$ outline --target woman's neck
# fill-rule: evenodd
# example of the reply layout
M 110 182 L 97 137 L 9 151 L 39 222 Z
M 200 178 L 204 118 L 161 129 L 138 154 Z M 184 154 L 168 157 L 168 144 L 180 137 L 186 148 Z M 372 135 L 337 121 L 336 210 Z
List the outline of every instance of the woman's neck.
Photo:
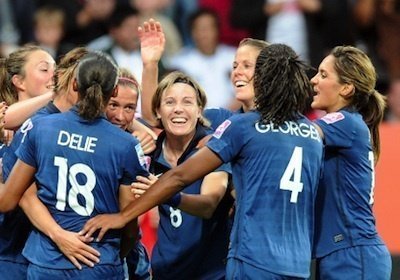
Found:
M 168 132 L 162 146 L 163 154 L 166 161 L 173 167 L 177 166 L 177 163 L 179 159 L 183 154 L 189 145 L 194 136 L 194 133 L 186 136 L 180 136 L 168 135 Z

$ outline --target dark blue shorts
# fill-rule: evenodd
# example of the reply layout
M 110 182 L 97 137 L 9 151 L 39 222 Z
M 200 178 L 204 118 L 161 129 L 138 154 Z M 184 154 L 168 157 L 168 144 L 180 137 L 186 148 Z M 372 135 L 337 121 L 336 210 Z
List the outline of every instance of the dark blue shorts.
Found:
M 305 280 L 306 278 L 291 277 L 283 275 L 276 274 L 256 267 L 248 264 L 237 259 L 229 258 L 227 264 L 226 279 L 233 280 L 252 280 L 256 279 L 271 280 Z
M 359 279 L 368 280 L 390 280 L 391 276 L 392 263 L 390 254 L 385 245 L 370 245 L 366 246 L 358 246 L 342 249 L 334 252 L 322 258 L 316 259 L 316 279 L 326 280 L 333 279 L 344 279 L 355 280 Z
M 28 265 L 26 264 L 17 263 L 6 261 L 4 261 L 0 260 L 0 279 L 5 280 L 26 279 L 27 275 L 27 271 Z
M 70 279 L 76 280 L 80 279 L 85 280 L 98 280 L 102 279 L 113 280 L 123 280 L 124 276 L 123 265 L 95 265 L 93 268 L 85 267 L 81 270 L 75 269 L 52 269 L 46 268 L 32 264 L 28 266 L 28 280 L 41 280 Z
M 129 279 L 141 280 L 145 280 L 150 279 L 150 263 L 148 255 L 146 249 L 143 244 L 138 240 L 134 248 L 130 251 L 126 257 L 126 261 L 128 270 Z

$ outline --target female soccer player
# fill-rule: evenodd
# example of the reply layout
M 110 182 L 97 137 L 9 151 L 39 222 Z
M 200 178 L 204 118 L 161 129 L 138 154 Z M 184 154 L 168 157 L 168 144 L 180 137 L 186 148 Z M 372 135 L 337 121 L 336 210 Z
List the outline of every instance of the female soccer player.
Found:
M 96 53 L 87 55 L 79 62 L 74 89 L 78 91 L 78 105 L 65 113 L 52 115 L 38 120 L 27 127 L 25 137 L 17 153 L 19 158 L 5 185 L 1 184 L 0 197 L 0 211 L 8 211 L 14 208 L 25 190 L 36 179 L 39 197 L 49 209 L 56 221 L 64 228 L 71 231 L 78 231 L 89 218 L 98 214 L 118 212 L 121 202 L 130 198 L 130 188 L 123 186 L 130 184 L 137 175 L 147 176 L 141 149 L 138 141 L 107 121 L 103 115 L 109 99 L 117 92 L 118 69 L 108 58 L 101 54 Z M 104 240 L 90 244 L 101 253 L 100 262 L 93 268 L 85 267 L 80 271 L 41 233 L 36 231 L 31 233 L 23 253 L 29 259 L 28 277 L 55 278 L 69 278 L 73 277 L 92 278 L 123 279 L 123 271 L 119 255 L 120 232 L 110 232 Z
M 160 219 L 157 235 L 157 241 L 153 249 L 152 258 L 152 271 L 154 279 L 225 279 L 225 266 L 224 261 L 227 254 L 229 239 L 229 213 L 233 200 L 227 190 L 230 167 L 225 165 L 213 171 L 185 188 L 184 192 L 177 194 L 167 202 L 158 206 Z M 197 151 L 198 142 L 209 133 L 208 124 L 202 114 L 207 99 L 204 91 L 192 78 L 180 72 L 172 72 L 162 79 L 155 93 L 152 104 L 153 113 L 158 119 L 158 128 L 162 128 L 163 132 L 158 137 L 156 151 L 152 154 L 151 173 L 159 175 L 184 162 Z M 139 183 L 133 183 L 135 194 L 142 194 L 154 180 L 154 175 L 153 178 L 138 177 Z
M 333 49 L 331 53 L 321 62 L 318 72 L 311 80 L 315 93 L 311 106 L 315 109 L 325 110 L 328 114 L 315 122 L 324 140 L 325 148 L 324 173 L 317 195 L 315 246 L 314 251 L 317 261 L 317 273 L 318 279 L 381 279 L 390 279 L 391 269 L 391 260 L 390 255 L 383 241 L 377 233 L 372 207 L 374 200 L 374 168 L 380 152 L 379 131 L 378 127 L 383 118 L 385 103 L 384 97 L 375 90 L 376 74 L 374 67 L 367 55 L 357 48 L 349 46 L 341 46 Z

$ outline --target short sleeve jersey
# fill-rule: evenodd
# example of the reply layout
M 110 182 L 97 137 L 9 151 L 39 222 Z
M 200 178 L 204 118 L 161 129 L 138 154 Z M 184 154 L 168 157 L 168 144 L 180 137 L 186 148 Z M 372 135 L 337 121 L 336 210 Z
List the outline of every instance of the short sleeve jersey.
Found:
M 227 254 L 230 230 L 228 213 L 232 205 L 232 199 L 229 199 L 228 191 L 225 196 L 220 202 L 211 219 L 204 219 L 187 213 L 177 208 L 172 207 L 166 204 L 159 205 L 160 224 L 157 233 L 158 239 L 153 249 L 152 258 L 152 268 L 154 279 L 172 279 L 176 280 L 193 279 L 222 279 L 225 274 L 225 269 L 224 260 Z M 161 148 L 165 133 L 159 136 L 157 148 L 152 160 L 151 170 L 157 174 L 166 172 L 170 169 L 170 165 L 165 161 Z M 205 136 L 205 132 L 201 126 L 197 126 L 196 134 L 186 150 L 178 161 L 178 165 L 183 162 L 189 157 L 197 151 L 196 146 L 199 140 Z M 183 192 L 187 194 L 200 194 L 202 182 L 204 180 L 200 179 L 186 187 Z M 224 164 L 215 171 L 230 172 L 230 165 Z
M 372 209 L 373 199 L 374 157 L 372 152 L 369 129 L 359 113 L 346 110 L 328 114 L 315 122 L 323 130 L 325 147 L 324 173 L 318 191 L 316 205 L 316 228 L 314 253 L 316 257 L 322 257 L 336 250 L 356 245 L 384 244 L 377 233 Z
M 17 208 L 6 213 L 0 213 L 0 260 L 4 260 L 19 263 L 27 263 L 27 260 L 22 256 L 22 251 L 32 227 L 30 222 L 22 210 L 18 206 Z M 41 109 L 29 120 L 25 122 L 17 132 L 16 132 L 10 145 L 3 148 L 5 151 L 2 158 L 2 167 L 3 181 L 6 181 L 17 159 L 17 157 L 15 153 L 23 138 L 24 132 L 31 122 L 32 121 L 47 115 L 60 112 L 51 101 L 49 104 Z
M 32 123 L 31 128 L 27 130 L 23 141 L 17 151 L 18 158 L 27 164 L 36 168 L 36 181 L 38 188 L 38 197 L 46 205 L 56 222 L 64 229 L 77 232 L 82 229 L 86 221 L 99 214 L 119 212 L 119 188 L 121 184 L 127 185 L 134 181 L 137 175 L 147 176 L 143 152 L 137 140 L 109 122 L 103 116 L 90 122 L 80 118 L 75 107 L 68 112 L 49 116 Z M 39 231 L 35 230 L 30 235 L 23 252 L 24 256 L 31 262 L 39 266 L 60 269 L 70 269 L 74 268 L 73 264 L 58 250 L 53 242 Z M 115 264 L 120 263 L 119 251 L 120 231 L 111 231 L 99 242 L 94 242 L 90 244 L 101 253 L 100 264 Z
M 316 129 L 310 121 L 301 115 L 297 121 L 288 121 L 278 127 L 271 124 L 261 124 L 259 112 L 250 112 L 231 117 L 219 126 L 207 146 L 220 157 L 223 162 L 231 162 L 233 181 L 236 192 L 236 212 L 231 237 L 231 245 L 228 256 L 237 259 L 264 270 L 277 274 L 304 278 L 309 277 L 309 271 L 311 259 L 311 251 L 314 227 L 314 205 L 322 158 L 322 142 Z

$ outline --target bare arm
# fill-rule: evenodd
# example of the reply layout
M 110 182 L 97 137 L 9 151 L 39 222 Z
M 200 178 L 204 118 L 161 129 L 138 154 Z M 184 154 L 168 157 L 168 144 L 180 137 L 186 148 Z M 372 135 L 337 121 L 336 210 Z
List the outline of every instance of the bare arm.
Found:
M 4 117 L 5 125 L 3 126 L 7 129 L 11 129 L 16 130 L 29 118 L 37 111 L 44 106 L 51 100 L 53 96 L 53 92 L 50 92 L 43 94 L 36 97 L 21 101 L 20 101 L 9 106 Z
M 184 193 L 174 194 L 180 196 L 180 201 L 178 205 L 171 205 L 184 211 L 192 215 L 207 219 L 211 217 L 225 193 L 228 185 L 228 174 L 223 171 L 215 171 L 217 172 L 212 172 L 205 176 L 202 183 L 200 194 L 190 194 Z M 137 182 L 132 184 L 132 191 L 137 198 L 144 194 L 157 180 L 157 176 L 151 175 L 148 177 L 137 176 Z
M 138 235 L 139 229 L 138 223 L 138 219 L 133 219 L 124 227 L 121 241 L 120 250 L 121 248 L 120 255 L 122 258 L 126 256 L 136 243 Z M 134 196 L 130 190 L 130 186 L 121 185 L 119 189 L 120 210 L 128 205 L 134 200 Z
M 59 226 L 55 220 L 54 220 L 46 206 L 41 202 L 36 193 L 37 189 L 35 184 L 31 185 L 22 197 L 19 203 L 20 207 L 22 208 L 33 225 L 38 229 L 49 237 L 57 245 L 60 250 L 78 269 L 82 269 L 80 262 L 92 267 L 99 262 L 99 252 L 85 243 L 90 242 L 93 238 L 85 238 L 77 233 L 68 231 Z
M 201 187 L 201 191 L 200 195 L 188 194 L 182 194 L 181 201 L 178 208 L 192 215 L 207 219 L 211 218 L 213 214 L 219 203 L 223 197 L 226 191 L 228 183 L 228 173 L 221 171 L 213 172 L 205 176 Z
M 203 147 L 195 154 L 180 165 L 170 170 L 159 178 L 157 182 L 139 198 L 124 208 L 122 212 L 112 215 L 102 215 L 95 217 L 87 222 L 80 234 L 91 236 L 96 230 L 100 229 L 99 238 L 101 239 L 107 230 L 121 228 L 128 222 L 161 203 L 165 201 L 174 194 L 181 190 L 195 181 L 203 177 L 217 168 L 222 164 L 221 159 L 207 147 Z
M 144 22 L 143 27 L 139 27 L 139 36 L 141 43 L 141 55 L 143 64 L 142 83 L 142 93 L 141 106 L 143 119 L 151 125 L 155 127 L 156 121 L 155 116 L 152 115 L 151 106 L 152 98 L 156 90 L 158 83 L 158 64 L 164 51 L 165 45 L 165 37 L 160 23 L 150 19 L 149 21 Z

